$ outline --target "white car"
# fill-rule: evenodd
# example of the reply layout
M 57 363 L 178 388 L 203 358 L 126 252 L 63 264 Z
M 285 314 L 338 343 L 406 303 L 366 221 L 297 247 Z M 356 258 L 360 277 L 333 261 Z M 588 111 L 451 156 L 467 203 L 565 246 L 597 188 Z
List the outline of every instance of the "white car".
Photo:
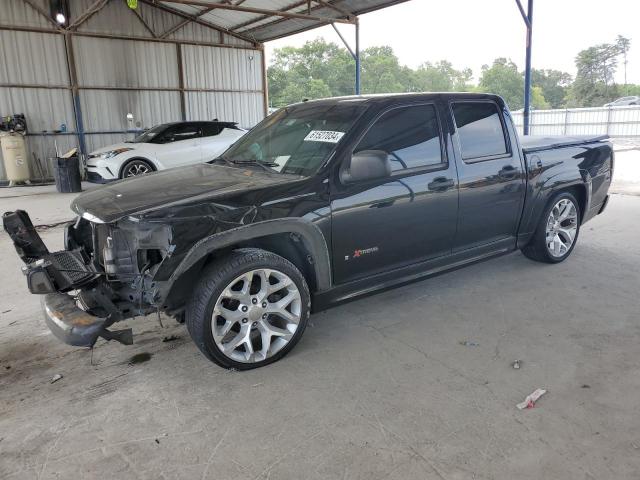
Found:
M 626 97 L 622 97 L 610 103 L 605 104 L 604 107 L 626 106 L 629 105 L 640 105 L 640 96 L 628 96 Z
M 103 183 L 135 176 L 158 170 L 206 162 L 217 157 L 246 132 L 232 122 L 216 121 L 198 121 L 169 123 L 156 126 L 146 131 L 132 141 L 112 145 L 92 152 L 88 157 L 86 169 L 88 182 Z

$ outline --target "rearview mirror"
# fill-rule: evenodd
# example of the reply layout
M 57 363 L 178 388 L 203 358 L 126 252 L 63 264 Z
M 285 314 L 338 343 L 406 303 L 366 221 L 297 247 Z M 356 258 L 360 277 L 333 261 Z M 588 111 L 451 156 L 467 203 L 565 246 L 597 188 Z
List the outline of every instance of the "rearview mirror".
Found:
M 341 172 L 341 180 L 345 183 L 350 183 L 388 177 L 391 175 L 391 164 L 389 160 L 387 152 L 380 150 L 364 150 L 354 154 L 351 158 L 350 165 Z

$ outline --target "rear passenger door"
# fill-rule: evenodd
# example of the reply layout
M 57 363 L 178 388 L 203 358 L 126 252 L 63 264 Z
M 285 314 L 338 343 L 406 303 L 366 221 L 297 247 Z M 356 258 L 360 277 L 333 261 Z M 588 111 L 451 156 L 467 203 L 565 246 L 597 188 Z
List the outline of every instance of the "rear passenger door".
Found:
M 462 100 L 449 103 L 453 117 L 455 136 L 454 145 L 458 167 L 459 185 L 459 208 L 457 233 L 453 247 L 454 253 L 471 248 L 494 244 L 500 248 L 515 241 L 525 193 L 525 176 L 512 125 L 508 113 L 492 100 Z
M 338 178 L 331 190 L 333 260 L 335 283 L 342 283 L 380 273 L 421 261 L 449 254 L 455 234 L 457 211 L 457 181 L 454 163 L 450 163 L 443 140 L 437 105 L 433 103 L 394 106 L 381 113 L 356 143 L 355 148 L 343 160 L 343 165 L 350 160 L 350 154 L 365 150 L 382 150 L 389 155 L 392 171 L 389 177 L 343 185 Z

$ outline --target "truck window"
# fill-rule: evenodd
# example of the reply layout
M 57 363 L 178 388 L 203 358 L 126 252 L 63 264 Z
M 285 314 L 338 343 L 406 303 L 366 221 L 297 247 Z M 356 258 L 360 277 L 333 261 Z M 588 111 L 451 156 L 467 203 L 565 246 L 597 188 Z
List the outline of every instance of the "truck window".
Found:
M 499 110 L 496 104 L 492 102 L 456 102 L 451 105 L 457 129 L 460 145 L 463 160 L 476 159 L 507 154 L 507 148 Z
M 415 105 L 395 108 L 383 114 L 371 127 L 355 149 L 354 153 L 365 150 L 382 150 L 389 153 L 392 167 L 392 171 L 397 171 L 439 164 L 443 163 L 440 139 L 440 131 L 436 111 L 434 105 Z

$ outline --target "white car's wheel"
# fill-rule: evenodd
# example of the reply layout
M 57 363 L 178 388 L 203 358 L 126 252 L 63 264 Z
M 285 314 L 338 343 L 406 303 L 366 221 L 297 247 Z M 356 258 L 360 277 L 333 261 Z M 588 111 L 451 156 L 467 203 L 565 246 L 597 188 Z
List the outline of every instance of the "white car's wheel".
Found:
M 143 175 L 154 171 L 153 167 L 148 161 L 140 159 L 134 159 L 125 164 L 122 170 L 120 178 L 124 179 L 125 178 L 133 177 Z

